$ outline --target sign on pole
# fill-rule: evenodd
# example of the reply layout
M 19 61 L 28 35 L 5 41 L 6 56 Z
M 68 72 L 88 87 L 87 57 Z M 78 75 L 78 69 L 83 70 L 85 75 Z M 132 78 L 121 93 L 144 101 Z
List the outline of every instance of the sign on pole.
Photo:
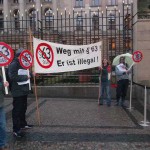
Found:
M 14 55 L 14 53 L 11 47 L 7 44 L 3 42 L 0 42 L 0 65 L 2 68 L 2 73 L 4 82 L 6 82 L 6 76 L 4 66 L 6 66 L 10 64 L 13 59 Z M 8 89 L 9 88 L 5 87 L 5 93 L 8 94 Z
M 5 66 L 10 64 L 13 59 L 14 55 L 14 53 L 11 47 L 5 43 L 4 42 L 0 42 L 0 66 Z
M 132 58 L 134 62 L 138 63 L 143 59 L 143 55 L 141 51 L 137 50 L 139 51 L 135 51 L 133 54 Z
M 20 55 L 19 60 L 20 64 L 23 68 L 28 69 L 32 66 L 33 62 L 33 57 L 30 51 L 28 50 L 23 50 L 21 54 Z
M 30 66 L 31 67 L 33 63 L 33 57 L 30 51 L 28 50 L 23 50 L 21 54 L 20 55 L 19 59 L 20 65 L 24 68 L 28 70 L 28 77 L 30 75 L 29 70 Z M 31 91 L 31 83 L 29 80 L 29 88 Z

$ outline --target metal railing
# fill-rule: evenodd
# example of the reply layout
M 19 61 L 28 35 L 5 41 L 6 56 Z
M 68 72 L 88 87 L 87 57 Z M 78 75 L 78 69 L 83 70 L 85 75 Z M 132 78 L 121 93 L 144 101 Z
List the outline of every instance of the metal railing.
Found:
M 115 56 L 122 53 L 128 52 L 132 53 L 133 49 L 133 19 L 132 15 L 133 5 L 132 3 L 130 7 L 123 6 L 122 14 L 121 12 L 115 9 L 110 11 L 108 8 L 104 11 L 100 11 L 98 7 L 94 12 L 90 8 L 88 14 L 81 9 L 78 13 L 74 9 L 69 13 L 65 10 L 62 15 L 58 10 L 55 15 L 50 13 L 49 15 L 39 17 L 38 12 L 36 12 L 35 16 L 31 16 L 26 15 L 18 18 L 16 16 L 10 15 L 9 20 L 7 17 L 4 22 L 1 19 L 0 26 L 0 41 L 6 42 L 8 44 L 15 50 L 22 46 L 25 49 L 30 49 L 29 28 L 31 28 L 34 37 L 53 42 L 66 44 L 73 45 L 77 45 L 88 44 L 100 41 L 104 41 L 103 42 L 102 58 L 106 58 L 112 61 Z M 44 74 L 36 76 L 38 85 L 71 85 L 88 84 L 93 85 L 98 84 L 99 80 L 99 72 L 98 68 L 92 68 L 94 69 L 83 70 L 75 72 L 62 73 L 56 74 Z M 113 82 L 115 81 L 113 78 Z

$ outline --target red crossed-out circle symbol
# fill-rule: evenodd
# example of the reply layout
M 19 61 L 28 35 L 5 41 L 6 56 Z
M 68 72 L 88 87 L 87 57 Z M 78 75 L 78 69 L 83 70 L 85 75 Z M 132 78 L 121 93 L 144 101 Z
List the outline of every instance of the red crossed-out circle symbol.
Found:
M 0 66 L 5 66 L 9 64 L 10 64 L 13 59 L 14 55 L 14 52 L 12 48 L 7 44 L 3 42 L 0 42 Z
M 138 50 L 139 51 L 135 51 L 132 56 L 132 58 L 134 62 L 139 62 L 143 59 L 143 55 L 142 52 Z
M 52 49 L 50 45 L 46 43 L 41 43 L 37 46 L 36 51 L 36 58 L 38 63 L 41 67 L 46 69 L 51 67 L 53 63 L 54 59 L 54 54 Z
M 20 55 L 19 60 L 20 64 L 23 68 L 28 69 L 32 66 L 33 62 L 33 57 L 30 51 L 28 50 L 23 50 Z

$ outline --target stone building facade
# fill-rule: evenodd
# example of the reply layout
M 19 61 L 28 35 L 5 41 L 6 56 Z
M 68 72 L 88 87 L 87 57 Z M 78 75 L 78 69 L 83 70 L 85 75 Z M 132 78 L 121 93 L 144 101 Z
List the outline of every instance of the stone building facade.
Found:
M 87 14 L 88 17 L 89 13 L 89 9 L 90 10 L 94 13 L 98 8 L 101 13 L 102 11 L 105 16 L 106 14 L 106 8 L 109 12 L 110 11 L 107 15 L 109 16 L 110 12 L 113 16 L 114 14 L 114 10 L 119 11 L 121 16 L 124 14 L 122 13 L 128 13 L 122 11 L 123 9 L 123 3 L 126 4 L 127 7 L 130 7 L 130 5 L 132 2 L 132 0 L 123 0 L 125 1 L 119 0 L 68 0 L 70 1 L 62 0 L 0 0 L 0 27 L 2 27 L 2 21 L 5 21 L 10 19 L 10 16 L 14 16 L 14 18 L 18 18 L 16 17 L 22 18 L 22 16 L 26 19 L 27 19 L 33 16 L 34 18 L 38 11 L 38 19 L 40 20 L 46 16 L 48 11 L 52 14 L 50 15 L 56 15 L 58 10 L 60 12 L 59 15 L 64 15 L 64 11 L 66 10 L 67 14 L 73 15 L 72 14 L 72 10 L 73 10 L 80 15 L 81 10 L 82 8 L 82 12 Z M 104 20 L 104 23 L 106 23 L 106 20 Z
M 25 20 L 30 19 L 30 26 L 37 27 L 37 20 L 40 20 L 42 23 L 42 27 L 39 28 L 45 28 L 53 23 L 53 30 L 55 27 L 55 30 L 63 26 L 61 29 L 61 32 L 69 32 L 74 29 L 72 27 L 64 28 L 65 24 L 70 24 L 73 20 L 69 21 L 68 16 L 66 20 L 61 23 L 60 20 L 58 24 L 57 18 L 63 18 L 67 15 L 69 15 L 71 19 L 72 17 L 76 18 L 75 27 L 79 29 L 82 25 L 82 29 L 86 28 L 86 36 L 97 34 L 97 32 L 102 32 L 100 37 L 96 35 L 95 38 L 85 39 L 80 38 L 80 32 L 76 33 L 79 37 L 72 38 L 69 44 L 86 44 L 90 42 L 96 42 L 96 38 L 99 40 L 104 39 L 104 46 L 105 44 L 104 50 L 108 50 L 106 51 L 105 56 L 115 57 L 117 54 L 125 52 L 132 52 L 138 49 L 142 50 L 144 57 L 143 61 L 139 64 L 135 66 L 135 80 L 138 81 L 145 80 L 149 80 L 150 69 L 149 69 L 147 64 L 149 51 L 148 42 L 149 44 L 149 31 L 150 33 L 149 24 L 149 19 L 138 19 L 137 13 L 138 1 L 136 0 L 76 0 L 0 0 L 0 32 L 2 35 L 5 29 L 11 26 L 16 29 L 22 27 L 22 29 L 28 25 L 26 22 L 22 21 L 19 22 L 19 20 Z M 127 30 L 126 36 L 130 35 L 129 36 L 131 40 L 126 42 L 124 41 L 126 37 L 123 37 L 122 38 L 120 46 L 115 46 L 113 39 L 109 41 L 110 37 L 113 37 L 116 33 L 116 39 L 118 39 L 120 33 L 121 37 L 121 33 L 124 32 L 124 25 L 123 27 L 124 19 L 129 15 L 133 17 L 132 21 L 129 26 L 132 25 L 132 29 Z M 99 22 L 103 24 L 98 30 L 90 31 L 93 25 L 90 20 L 92 20 L 91 16 L 97 15 L 97 12 L 99 12 L 100 16 L 106 16 L 99 18 Z M 107 27 L 110 21 L 112 26 L 114 22 L 116 26 L 115 31 L 109 31 Z M 65 41 L 69 41 L 70 37 L 64 38 L 66 36 L 62 36 L 61 42 L 57 40 L 57 42 L 68 43 Z M 140 71 L 143 65 L 145 69 L 145 75 Z M 115 47 L 114 51 L 109 51 L 109 44 L 111 47 Z M 86 15 L 86 22 L 82 22 L 82 17 L 84 18 Z M 52 23 L 50 22 L 55 16 L 56 21 Z M 147 7 L 145 2 L 143 6 L 148 9 L 149 3 Z M 43 34 L 47 33 L 47 30 L 43 30 Z M 97 23 L 95 20 L 94 25 L 95 29 Z M 13 20 L 9 24 L 8 20 Z M 123 50 L 117 51 L 119 48 Z M 105 36 L 102 37 L 103 32 Z M 133 8 L 131 7 L 133 2 Z M 119 16 L 122 16 L 119 20 Z M 120 27 L 118 25 L 120 21 Z M 122 46 L 123 43 L 126 46 Z M 8 32 L 13 32 L 12 30 Z M 73 41 L 77 41 L 76 43 Z M 14 31 L 17 32 L 17 30 Z

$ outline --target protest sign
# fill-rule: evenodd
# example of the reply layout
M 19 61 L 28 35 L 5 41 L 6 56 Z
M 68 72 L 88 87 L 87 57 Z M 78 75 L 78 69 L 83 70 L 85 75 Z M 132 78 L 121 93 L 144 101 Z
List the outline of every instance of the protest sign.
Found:
M 86 45 L 66 45 L 55 43 L 45 41 L 34 38 L 33 40 L 34 52 L 34 62 L 35 72 L 38 73 L 56 73 L 63 72 L 76 71 L 86 69 L 88 69 L 101 66 L 101 58 L 102 42 Z

